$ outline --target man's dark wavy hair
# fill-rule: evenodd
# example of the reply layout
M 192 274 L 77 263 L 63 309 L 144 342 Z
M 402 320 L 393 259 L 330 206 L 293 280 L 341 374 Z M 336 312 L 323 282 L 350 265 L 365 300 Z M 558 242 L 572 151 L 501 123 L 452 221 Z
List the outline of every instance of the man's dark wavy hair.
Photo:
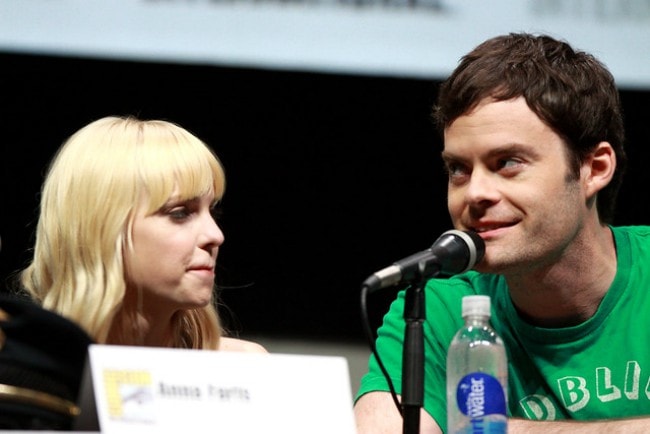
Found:
M 500 101 L 523 96 L 532 111 L 567 142 L 571 172 L 577 177 L 580 165 L 601 141 L 609 142 L 616 153 L 617 166 L 611 182 L 598 193 L 597 208 L 602 222 L 611 223 L 614 216 L 616 199 L 626 167 L 627 159 L 623 145 L 625 138 L 622 110 L 618 91 L 613 76 L 604 65 L 591 54 L 573 49 L 569 44 L 546 35 L 536 35 L 525 33 L 511 33 L 484 41 L 462 58 L 458 66 L 447 80 L 440 86 L 437 103 L 433 110 L 434 121 L 441 133 L 456 119 L 472 110 L 483 98 L 492 97 Z

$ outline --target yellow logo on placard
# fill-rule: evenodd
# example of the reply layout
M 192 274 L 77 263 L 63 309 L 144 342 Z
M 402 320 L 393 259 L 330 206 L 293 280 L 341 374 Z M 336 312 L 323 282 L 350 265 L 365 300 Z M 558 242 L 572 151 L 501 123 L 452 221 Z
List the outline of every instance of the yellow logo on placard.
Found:
M 151 405 L 153 401 L 152 378 L 150 372 L 146 371 L 110 370 L 104 370 L 103 374 L 104 386 L 106 394 L 109 418 L 127 421 L 152 422 L 152 418 Z

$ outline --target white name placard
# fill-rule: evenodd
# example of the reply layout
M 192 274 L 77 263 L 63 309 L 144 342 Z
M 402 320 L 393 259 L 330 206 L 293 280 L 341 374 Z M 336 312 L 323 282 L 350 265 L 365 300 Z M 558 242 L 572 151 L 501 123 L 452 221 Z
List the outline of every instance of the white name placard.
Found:
M 352 406 L 352 398 L 347 361 L 344 357 L 276 354 L 243 353 L 123 346 L 91 345 L 80 402 L 82 413 L 77 430 L 97 430 L 103 433 L 137 434 L 169 432 L 214 433 L 222 432 L 232 434 L 240 433 L 327 434 L 356 434 Z

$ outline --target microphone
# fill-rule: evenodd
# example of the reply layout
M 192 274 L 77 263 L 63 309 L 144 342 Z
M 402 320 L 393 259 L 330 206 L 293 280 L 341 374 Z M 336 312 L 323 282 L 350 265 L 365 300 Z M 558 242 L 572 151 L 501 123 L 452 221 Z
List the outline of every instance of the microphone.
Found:
M 365 280 L 363 284 L 371 291 L 399 284 L 405 282 L 410 282 L 417 278 L 424 279 L 440 274 L 450 275 L 462 273 L 472 268 L 483 259 L 485 251 L 485 244 L 482 238 L 475 232 L 471 231 L 450 230 L 443 233 L 430 248 L 407 257 L 375 273 Z

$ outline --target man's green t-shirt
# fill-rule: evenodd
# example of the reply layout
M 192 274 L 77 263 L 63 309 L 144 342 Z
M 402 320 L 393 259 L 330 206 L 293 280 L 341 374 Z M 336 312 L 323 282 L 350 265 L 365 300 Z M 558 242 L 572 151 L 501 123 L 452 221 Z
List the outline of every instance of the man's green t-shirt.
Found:
M 510 416 L 536 420 L 558 420 L 563 419 L 590 420 L 650 415 L 650 226 L 612 227 L 617 250 L 617 270 L 616 277 L 594 316 L 580 325 L 564 328 L 544 328 L 532 326 L 520 319 L 510 299 L 506 282 L 503 276 L 479 273 L 472 271 L 445 279 L 433 279 L 427 282 L 425 293 L 426 317 L 424 328 L 425 364 L 424 408 L 446 432 L 446 363 L 447 349 L 455 333 L 464 324 L 461 315 L 462 296 L 473 294 L 488 294 L 492 300 L 492 325 L 505 342 L 508 358 L 508 411 Z M 402 351 L 404 336 L 404 291 L 400 291 L 378 331 L 377 350 L 398 394 L 401 390 Z M 368 373 L 363 377 L 357 397 L 371 391 L 388 391 L 387 382 L 375 359 L 371 355 Z

